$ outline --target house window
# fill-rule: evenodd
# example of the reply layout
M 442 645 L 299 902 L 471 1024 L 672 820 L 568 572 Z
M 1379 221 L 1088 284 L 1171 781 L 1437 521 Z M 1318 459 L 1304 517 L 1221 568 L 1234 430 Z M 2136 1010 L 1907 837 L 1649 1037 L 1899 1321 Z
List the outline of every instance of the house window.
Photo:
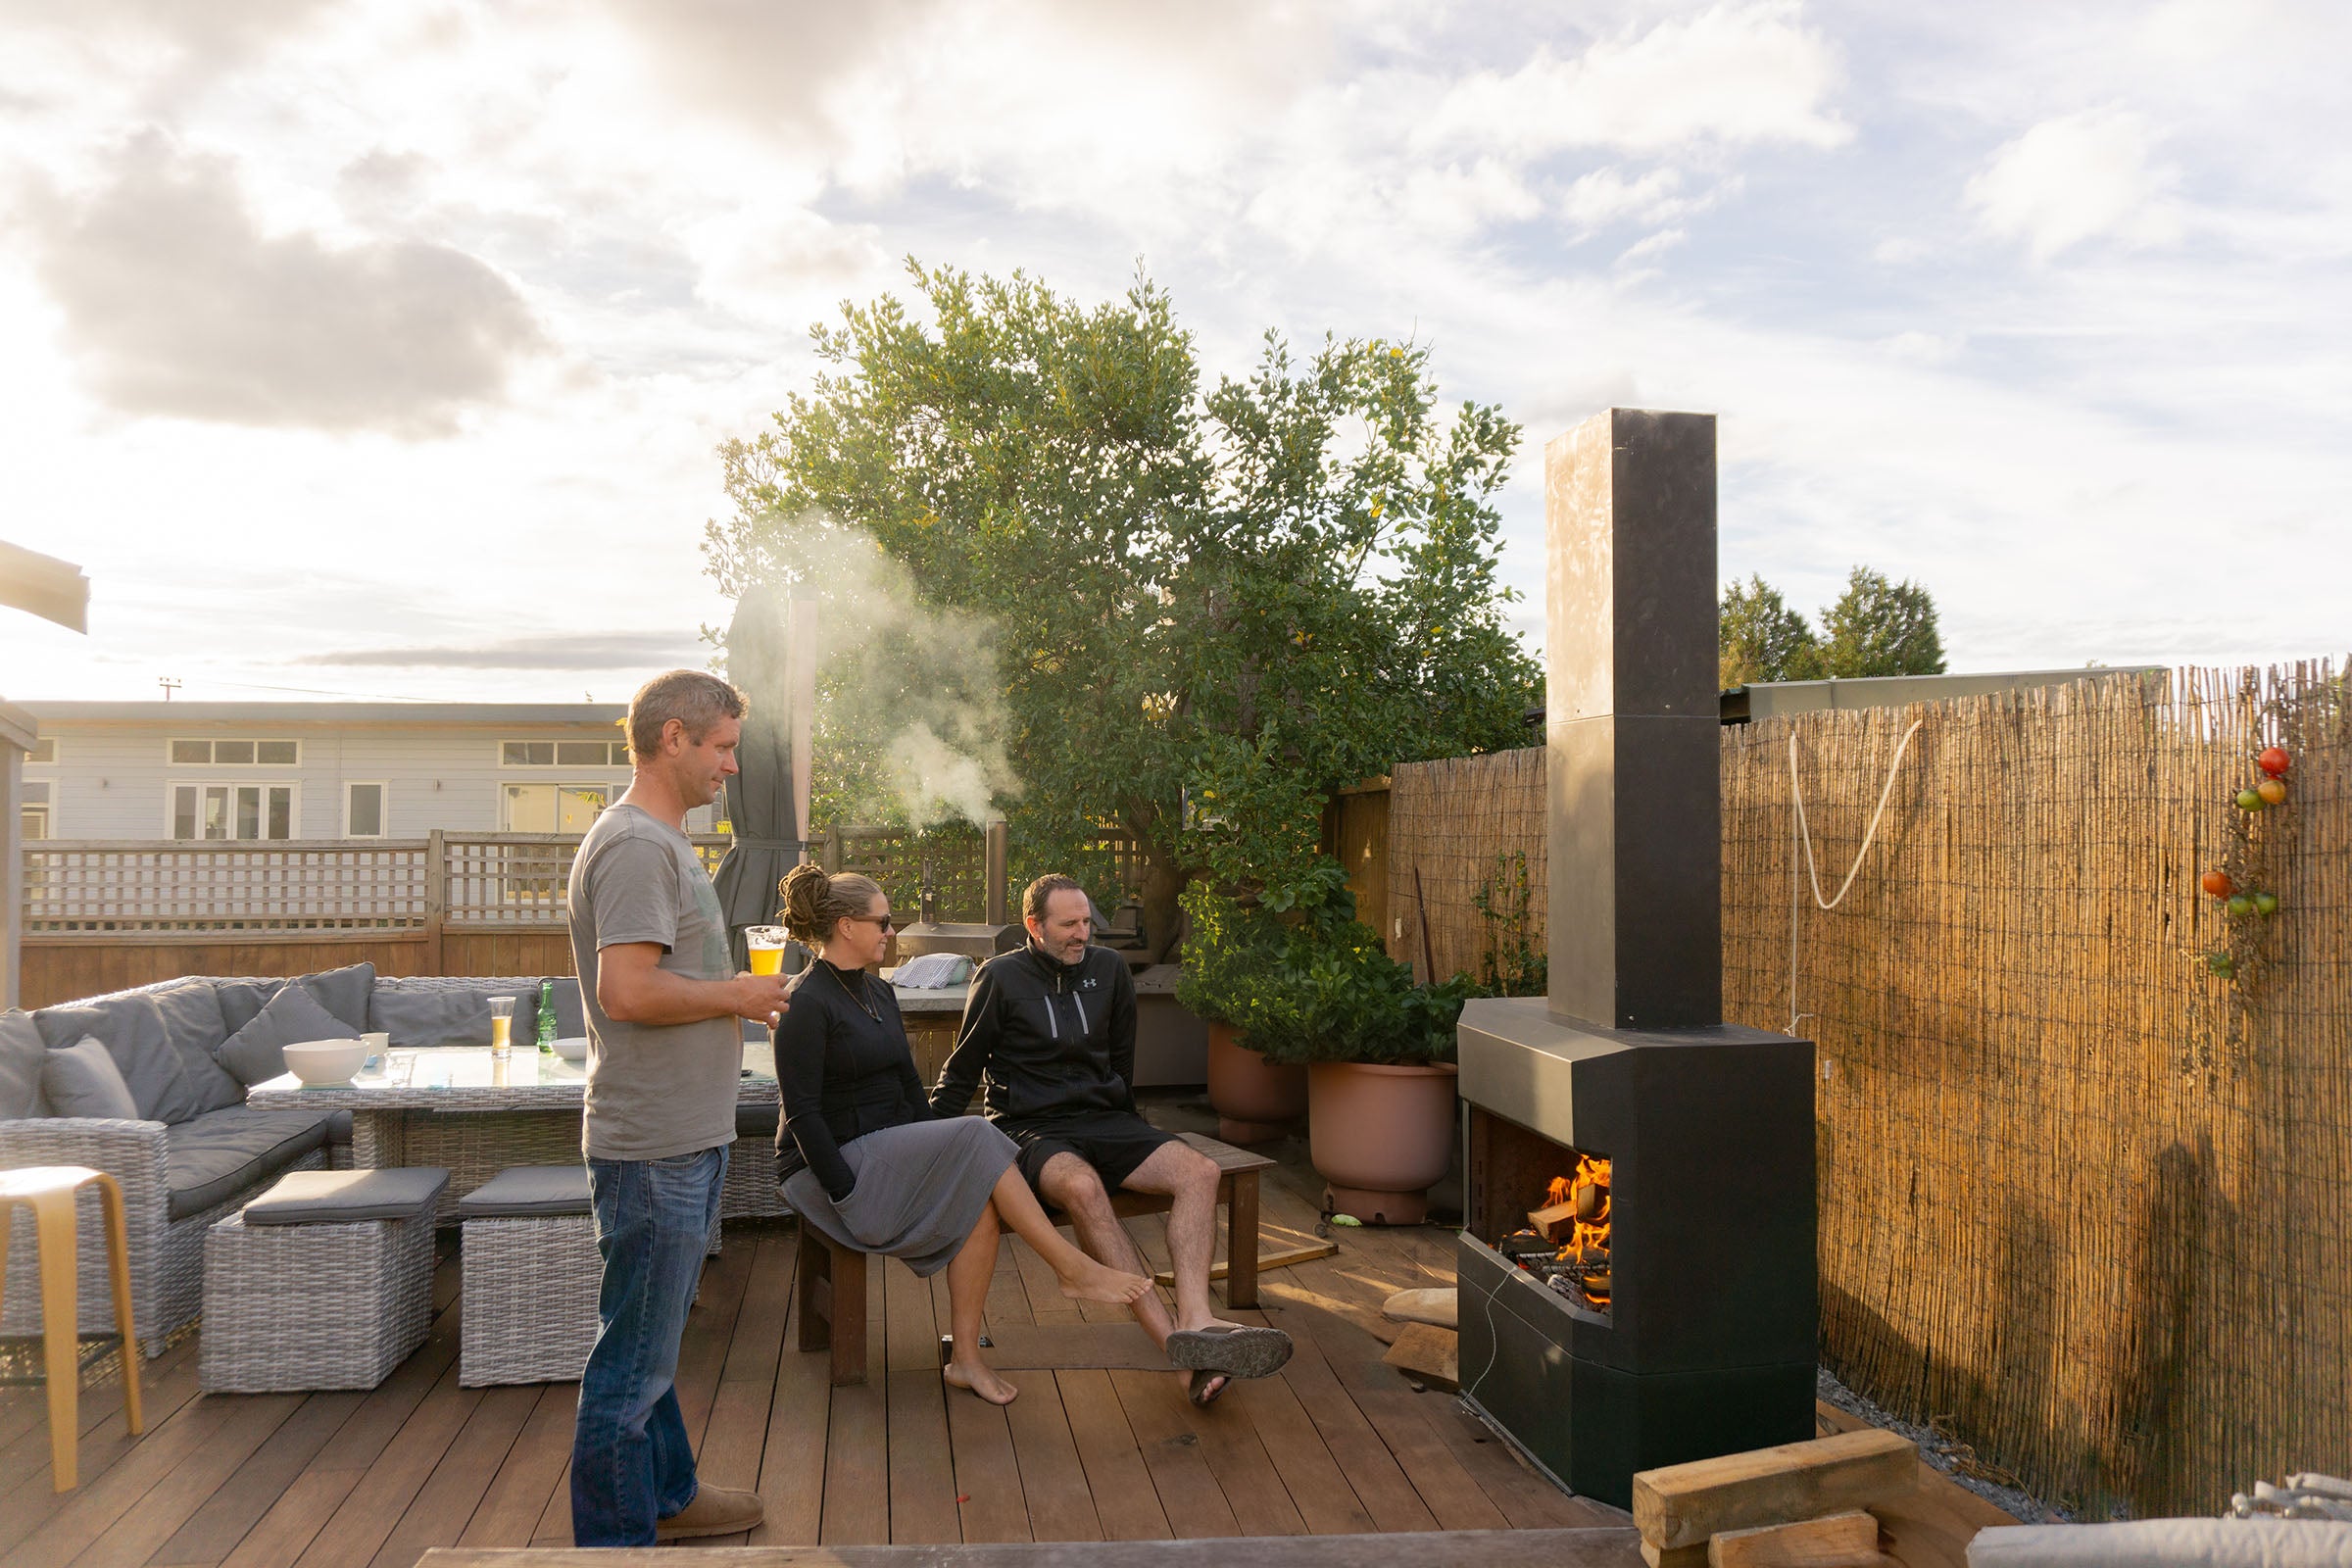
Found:
M 46 782 L 26 782 L 22 785 L 21 802 L 21 838 L 26 842 L 47 838 L 49 834 L 51 804 L 51 785 Z
M 290 784 L 249 783 L 174 783 L 171 788 L 171 836 L 176 840 L 284 840 L 294 838 L 297 786 Z
M 388 786 L 382 782 L 353 782 L 346 785 L 345 836 L 352 838 L 378 837 L 386 834 L 386 805 Z
M 290 740 L 221 739 L 173 739 L 169 742 L 169 760 L 176 765 L 299 766 L 299 742 Z
M 509 740 L 501 743 L 501 765 L 507 767 L 564 766 L 568 767 L 625 767 L 631 765 L 626 742 L 539 740 L 533 741 Z
M 25 763 L 39 765 L 54 764 L 58 760 L 58 743 L 55 737 L 46 737 L 35 740 L 25 758 Z
M 501 785 L 501 832 L 583 835 L 616 792 L 612 785 L 592 783 L 564 784 L 507 783 Z

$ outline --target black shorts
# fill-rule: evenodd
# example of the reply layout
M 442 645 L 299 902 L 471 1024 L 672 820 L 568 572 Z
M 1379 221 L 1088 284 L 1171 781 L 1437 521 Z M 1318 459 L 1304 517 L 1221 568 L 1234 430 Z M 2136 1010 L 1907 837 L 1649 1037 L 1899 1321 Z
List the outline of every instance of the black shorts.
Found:
M 1071 1152 L 1095 1167 L 1106 1190 L 1114 1191 L 1163 1145 L 1179 1141 L 1176 1135 L 1157 1128 L 1136 1114 L 1102 1112 L 1070 1118 L 999 1125 L 1021 1148 L 1018 1161 L 1024 1177 L 1035 1191 L 1045 1164 L 1057 1152 Z

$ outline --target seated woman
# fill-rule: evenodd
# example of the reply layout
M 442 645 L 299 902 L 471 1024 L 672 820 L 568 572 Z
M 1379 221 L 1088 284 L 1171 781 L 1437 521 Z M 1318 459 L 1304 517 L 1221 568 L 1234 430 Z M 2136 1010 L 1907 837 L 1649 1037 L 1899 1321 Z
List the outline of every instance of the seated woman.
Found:
M 786 930 L 817 955 L 796 982 L 773 1043 L 784 1115 L 778 1134 L 779 1176 L 785 1200 L 805 1223 L 845 1246 L 904 1259 L 921 1276 L 947 1269 L 955 1348 L 945 1379 L 1002 1406 L 1018 1393 L 980 1357 L 982 1307 L 996 1267 L 1000 1227 L 1009 1228 L 1041 1254 L 1069 1298 L 1126 1306 L 1152 1287 L 1149 1278 L 1108 1268 L 1075 1248 L 1050 1223 L 1017 1165 L 1013 1141 L 979 1116 L 933 1116 L 891 990 L 865 973 L 884 955 L 893 921 L 885 895 L 871 879 L 803 863 L 783 881 Z

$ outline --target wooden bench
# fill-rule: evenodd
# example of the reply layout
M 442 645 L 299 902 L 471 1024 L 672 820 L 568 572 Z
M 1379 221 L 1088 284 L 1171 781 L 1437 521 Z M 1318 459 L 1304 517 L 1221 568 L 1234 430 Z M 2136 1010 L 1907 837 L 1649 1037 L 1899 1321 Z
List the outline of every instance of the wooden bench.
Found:
M 866 1380 L 866 1325 L 867 1254 L 837 1243 L 804 1222 L 797 1261 L 798 1348 L 805 1351 L 830 1348 L 831 1381 L 834 1386 L 861 1384 Z M 1217 1201 L 1226 1208 L 1228 1242 L 1227 1303 L 1236 1310 L 1257 1306 L 1259 1172 L 1275 1163 L 1274 1159 L 1196 1134 L 1180 1134 L 1186 1144 L 1216 1161 L 1220 1174 Z M 1122 1217 L 1168 1211 L 1173 1200 L 1166 1196 L 1115 1190 L 1111 1194 L 1113 1211 Z M 1051 1206 L 1046 1212 L 1059 1225 L 1067 1221 Z

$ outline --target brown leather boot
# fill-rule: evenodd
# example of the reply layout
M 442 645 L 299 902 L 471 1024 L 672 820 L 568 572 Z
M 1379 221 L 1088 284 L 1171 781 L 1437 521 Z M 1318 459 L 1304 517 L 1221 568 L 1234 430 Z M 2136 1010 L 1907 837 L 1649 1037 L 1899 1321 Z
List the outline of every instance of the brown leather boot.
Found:
M 702 1485 L 688 1506 L 677 1514 L 657 1521 L 657 1540 L 667 1541 L 745 1533 L 759 1526 L 764 1518 L 763 1503 L 756 1493 Z

